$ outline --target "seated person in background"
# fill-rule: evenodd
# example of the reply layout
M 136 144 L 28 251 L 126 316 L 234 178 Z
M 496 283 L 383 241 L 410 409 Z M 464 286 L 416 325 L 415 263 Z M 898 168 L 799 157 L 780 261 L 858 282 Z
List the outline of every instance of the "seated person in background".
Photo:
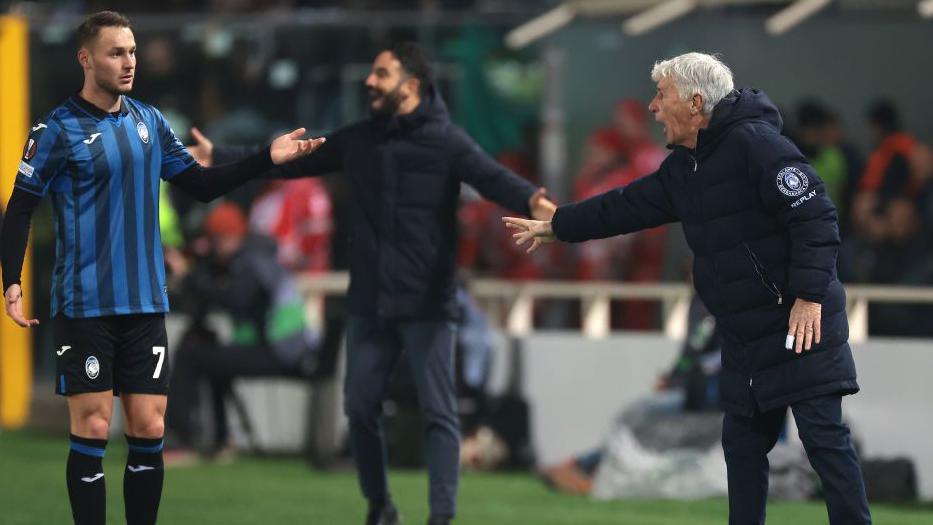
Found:
M 679 354 L 670 371 L 660 377 L 655 386 L 655 395 L 634 407 L 627 407 L 625 412 L 637 411 L 638 413 L 720 411 L 718 383 L 721 370 L 720 355 L 721 343 L 715 320 L 697 296 L 693 296 L 689 310 L 686 336 Z M 540 474 L 545 483 L 558 491 L 573 494 L 588 494 L 592 491 L 594 477 L 604 454 L 604 449 L 600 447 L 566 460 L 555 466 L 543 469 Z
M 172 447 L 185 450 L 201 443 L 197 424 L 199 383 L 206 380 L 211 388 L 215 434 L 208 452 L 217 452 L 227 445 L 229 436 L 223 403 L 230 393 L 232 379 L 239 377 L 314 377 L 317 359 L 318 337 L 306 324 L 304 302 L 292 278 L 276 259 L 276 245 L 269 238 L 247 234 L 247 223 L 243 212 L 233 203 L 222 203 L 213 209 L 206 218 L 204 229 L 210 252 L 191 269 L 183 258 L 172 256 L 166 259 L 174 275 L 183 280 L 178 287 L 192 304 L 187 310 L 191 315 L 191 323 L 178 347 L 171 381 L 173 394 L 167 413 L 167 425 L 173 439 Z M 209 310 L 219 310 L 229 315 L 234 330 L 229 343 L 220 343 L 215 335 L 204 323 Z

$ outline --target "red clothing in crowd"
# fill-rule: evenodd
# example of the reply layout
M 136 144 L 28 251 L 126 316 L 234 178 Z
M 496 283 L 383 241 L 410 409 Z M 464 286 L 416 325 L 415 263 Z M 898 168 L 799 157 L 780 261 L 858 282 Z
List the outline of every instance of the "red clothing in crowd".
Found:
M 330 197 L 323 182 L 316 178 L 300 178 L 296 179 L 271 181 L 266 191 L 255 200 L 250 211 L 250 226 L 253 231 L 275 238 L 278 244 L 278 259 L 284 267 L 297 272 L 323 272 L 329 270 L 332 223 L 332 209 Z

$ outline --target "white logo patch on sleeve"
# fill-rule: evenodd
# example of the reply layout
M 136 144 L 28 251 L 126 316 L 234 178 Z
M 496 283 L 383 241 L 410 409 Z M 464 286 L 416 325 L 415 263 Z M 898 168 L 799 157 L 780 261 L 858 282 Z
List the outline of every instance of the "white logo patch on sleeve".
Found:
M 28 178 L 30 178 L 33 176 L 35 168 L 26 162 L 22 160 L 19 167 L 18 172 Z
M 791 197 L 796 197 L 804 193 L 809 186 L 809 181 L 807 176 L 800 169 L 790 166 L 782 169 L 777 176 L 777 188 L 785 195 Z

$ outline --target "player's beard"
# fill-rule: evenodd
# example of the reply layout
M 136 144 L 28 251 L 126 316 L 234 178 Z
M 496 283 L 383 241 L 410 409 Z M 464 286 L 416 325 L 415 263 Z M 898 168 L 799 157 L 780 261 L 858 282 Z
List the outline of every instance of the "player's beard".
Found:
M 383 92 L 376 89 L 370 89 L 370 110 L 373 116 L 382 117 L 394 115 L 398 110 L 403 102 L 403 98 L 400 91 L 401 87 L 401 82 L 394 89 L 388 92 Z M 382 104 L 377 109 L 373 104 L 376 100 L 381 100 Z
M 99 89 L 116 97 L 122 95 L 129 93 L 132 89 L 132 83 L 128 86 L 124 87 L 118 84 L 119 78 L 118 76 L 117 81 L 113 81 L 106 79 L 95 78 L 95 81 Z

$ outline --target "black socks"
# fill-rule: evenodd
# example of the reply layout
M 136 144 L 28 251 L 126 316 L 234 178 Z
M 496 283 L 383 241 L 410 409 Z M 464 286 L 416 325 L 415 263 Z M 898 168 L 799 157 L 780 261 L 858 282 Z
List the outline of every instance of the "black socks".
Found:
M 164 468 L 162 452 L 163 444 L 163 438 L 142 438 L 126 436 L 129 447 L 126 469 L 124 473 L 124 500 L 127 525 L 155 525 L 162 492 L 164 476 Z
M 67 462 L 66 473 L 66 481 L 75 525 L 104 525 L 106 520 L 106 495 L 104 474 L 102 466 L 102 460 L 108 440 L 84 438 L 70 435 L 70 451 Z

